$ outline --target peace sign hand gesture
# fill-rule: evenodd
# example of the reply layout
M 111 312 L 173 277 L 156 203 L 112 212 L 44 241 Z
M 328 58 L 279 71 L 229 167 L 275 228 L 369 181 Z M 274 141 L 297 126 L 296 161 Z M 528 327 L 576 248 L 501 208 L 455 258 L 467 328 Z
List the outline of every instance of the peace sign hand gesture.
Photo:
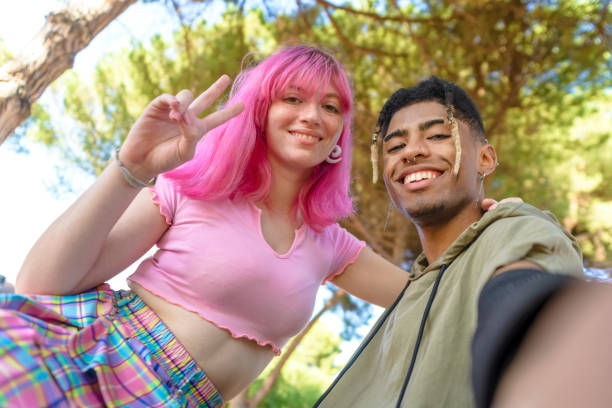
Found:
M 151 179 L 159 174 L 173 169 L 188 161 L 194 156 L 197 143 L 207 132 L 241 113 L 244 107 L 243 103 L 237 103 L 223 108 L 200 119 L 198 115 L 212 104 L 220 96 L 230 83 L 230 79 L 227 75 L 223 75 L 212 85 L 194 100 L 192 92 L 188 90 L 182 90 L 176 96 L 164 94 L 154 99 L 145 109 L 143 113 L 131 128 L 119 154 L 122 164 L 127 167 L 132 175 L 143 181 Z

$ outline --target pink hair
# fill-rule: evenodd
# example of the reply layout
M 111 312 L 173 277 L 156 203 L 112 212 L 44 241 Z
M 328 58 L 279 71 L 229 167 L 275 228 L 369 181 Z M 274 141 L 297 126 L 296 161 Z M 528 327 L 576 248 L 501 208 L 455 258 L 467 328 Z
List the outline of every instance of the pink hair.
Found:
M 283 49 L 265 59 L 254 67 L 242 70 L 235 80 L 227 104 L 242 101 L 246 107 L 241 114 L 209 132 L 199 144 L 193 159 L 167 174 L 181 193 L 195 199 L 208 200 L 228 199 L 261 202 L 267 198 L 271 181 L 271 171 L 266 156 L 265 128 L 269 108 L 273 100 L 289 86 L 296 86 L 312 92 L 331 83 L 335 86 L 341 101 L 344 126 L 338 142 L 342 149 L 342 160 L 335 164 L 324 162 L 316 166 L 309 180 L 301 189 L 298 195 L 296 206 L 305 222 L 313 228 L 319 230 L 339 219 L 350 215 L 353 210 L 349 190 L 352 142 L 351 138 L 352 112 L 352 91 L 342 65 L 330 55 L 320 49 L 304 46 L 295 46 Z

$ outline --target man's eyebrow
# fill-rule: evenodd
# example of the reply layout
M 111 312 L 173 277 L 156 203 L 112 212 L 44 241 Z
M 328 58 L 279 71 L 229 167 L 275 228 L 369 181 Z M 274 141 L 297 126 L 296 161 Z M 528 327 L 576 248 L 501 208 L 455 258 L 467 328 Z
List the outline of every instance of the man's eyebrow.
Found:
M 391 132 L 384 136 L 383 141 L 383 143 L 389 141 L 391 138 L 396 137 L 401 137 L 406 135 L 407 134 L 407 130 L 405 129 L 398 129 Z
M 447 122 L 441 118 L 432 119 L 421 123 L 418 127 L 420 131 L 424 131 L 436 125 L 440 124 L 444 124 Z M 383 138 L 383 142 L 387 142 L 389 140 L 394 137 L 401 137 L 407 134 L 407 129 L 398 129 L 389 133 Z
M 423 123 L 419 124 L 419 129 L 420 131 L 424 131 L 435 125 L 440 124 L 444 124 L 446 123 L 444 119 L 440 118 L 439 119 L 435 119 L 429 120 Z

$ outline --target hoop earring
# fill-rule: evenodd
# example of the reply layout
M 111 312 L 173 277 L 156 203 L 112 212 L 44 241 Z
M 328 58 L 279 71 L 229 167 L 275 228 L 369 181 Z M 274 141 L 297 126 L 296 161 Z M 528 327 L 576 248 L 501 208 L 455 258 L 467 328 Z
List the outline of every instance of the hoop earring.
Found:
M 327 162 L 333 164 L 340 162 L 342 159 L 342 150 L 340 146 L 341 145 L 336 144 L 325 160 Z

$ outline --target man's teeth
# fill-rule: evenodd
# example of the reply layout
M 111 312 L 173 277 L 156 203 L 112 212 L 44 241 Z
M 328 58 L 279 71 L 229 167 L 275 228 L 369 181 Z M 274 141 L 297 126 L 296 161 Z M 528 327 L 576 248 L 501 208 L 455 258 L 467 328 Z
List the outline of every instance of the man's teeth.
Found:
M 433 179 L 438 177 L 438 173 L 437 172 L 429 171 L 418 171 L 420 172 L 415 172 L 408 175 L 404 178 L 404 184 L 407 184 L 412 182 L 419 181 L 425 179 Z
M 294 136 L 298 137 L 298 138 L 310 141 L 319 141 L 320 139 L 318 137 L 305 134 L 296 132 L 291 132 Z

